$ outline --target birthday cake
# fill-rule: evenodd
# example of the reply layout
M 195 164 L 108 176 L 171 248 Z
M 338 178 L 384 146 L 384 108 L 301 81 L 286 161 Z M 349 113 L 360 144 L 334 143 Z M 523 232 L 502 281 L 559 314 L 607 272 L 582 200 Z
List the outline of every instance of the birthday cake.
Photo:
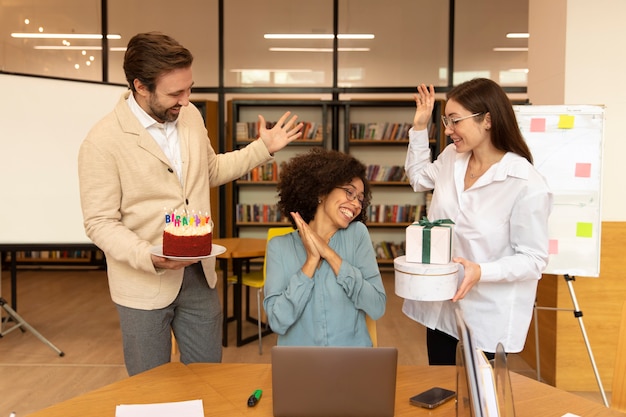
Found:
M 170 214 L 166 214 L 166 225 L 163 232 L 163 254 L 167 256 L 186 257 L 198 257 L 210 255 L 212 248 L 212 230 L 213 224 L 209 215 L 180 215 L 174 213 Z

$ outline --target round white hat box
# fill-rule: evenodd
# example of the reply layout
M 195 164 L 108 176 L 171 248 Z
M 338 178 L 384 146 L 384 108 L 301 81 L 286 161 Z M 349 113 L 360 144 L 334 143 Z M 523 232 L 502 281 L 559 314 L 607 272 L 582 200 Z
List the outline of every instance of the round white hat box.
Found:
M 457 280 L 458 264 L 454 263 L 442 264 L 427 264 L 407 262 L 405 256 L 402 256 L 394 259 L 395 280 L 395 292 L 399 297 L 410 300 L 425 301 L 438 301 L 449 300 L 453 297 L 457 290 L 458 278 Z

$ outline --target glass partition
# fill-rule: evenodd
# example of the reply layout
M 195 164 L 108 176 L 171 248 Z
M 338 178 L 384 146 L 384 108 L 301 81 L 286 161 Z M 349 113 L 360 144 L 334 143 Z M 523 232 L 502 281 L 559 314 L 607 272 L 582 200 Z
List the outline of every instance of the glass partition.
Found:
M 340 0 L 339 15 L 339 55 L 338 86 L 345 87 L 413 86 L 422 83 L 440 85 L 447 85 L 448 49 L 448 23 L 449 9 L 447 1 L 418 0 L 390 0 L 382 2 L 377 0 Z M 359 37 L 353 35 L 365 35 Z
M 338 87 L 404 87 L 423 82 L 445 87 L 450 77 L 455 84 L 477 76 L 489 77 L 506 87 L 527 86 L 527 38 L 507 38 L 507 33 L 528 33 L 528 1 L 506 0 L 337 0 L 338 45 L 336 78 Z M 103 81 L 125 84 L 122 65 L 126 43 L 135 33 L 156 30 L 172 35 L 194 54 L 194 78 L 196 87 L 219 87 L 219 19 L 218 0 L 187 0 L 179 5 L 163 0 L 31 0 L 0 2 L 0 67 L 2 71 L 84 80 Z M 224 87 L 332 87 L 334 82 L 333 64 L 334 0 L 223 0 Z M 101 2 L 106 4 L 109 37 L 106 78 L 103 74 Z M 454 60 L 449 63 L 449 9 L 451 2 L 454 6 Z M 451 65 L 453 69 L 452 78 L 448 72 Z
M 109 82 L 126 84 L 122 66 L 125 47 L 132 36 L 140 32 L 159 31 L 171 36 L 192 52 L 194 56 L 193 71 L 195 86 L 200 87 L 218 86 L 218 0 L 186 0 L 182 3 L 174 3 L 164 0 L 151 0 L 148 8 L 145 1 L 139 0 L 108 0 L 109 24 L 110 32 L 122 34 L 122 39 L 116 43 L 110 42 L 109 69 Z M 117 49 L 121 45 L 121 50 Z
M 508 33 L 514 34 L 528 33 L 528 1 L 508 0 L 455 0 L 455 39 L 454 72 L 453 81 L 455 85 L 476 77 L 490 78 L 503 86 L 527 86 L 528 58 L 528 39 L 523 37 L 515 38 L 507 38 Z
M 332 87 L 333 7 L 333 0 L 298 1 L 290 0 L 229 0 L 224 2 L 224 58 L 225 64 L 224 73 L 225 87 Z
M 100 15 L 100 0 L 35 0 L 27 2 L 0 2 L 0 68 L 4 71 L 85 80 L 102 81 L 102 73 Z

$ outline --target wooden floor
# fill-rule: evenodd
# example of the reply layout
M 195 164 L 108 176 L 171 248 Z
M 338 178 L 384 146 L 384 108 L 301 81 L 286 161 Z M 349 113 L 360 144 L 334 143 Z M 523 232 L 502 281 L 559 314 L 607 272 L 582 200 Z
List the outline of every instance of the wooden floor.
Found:
M 19 417 L 127 377 L 124 366 L 117 312 L 109 296 L 105 272 L 97 270 L 48 270 L 21 270 L 18 274 L 17 313 L 28 323 L 64 353 L 63 358 L 29 331 L 13 330 L 0 339 L 0 417 L 8 416 L 14 410 Z M 388 296 L 387 313 L 377 323 L 379 346 L 396 346 L 399 352 L 399 364 L 415 365 L 427 363 L 424 328 L 401 313 L 402 299 L 393 293 L 393 272 L 384 272 L 383 277 Z M 223 350 L 223 362 L 270 363 L 270 349 L 276 342 L 275 334 L 263 338 L 264 353 L 259 355 L 256 341 L 238 348 L 234 346 L 234 323 L 230 323 L 229 346 Z M 516 355 L 510 355 L 511 370 L 533 377 L 533 372 L 524 361 Z M 10 302 L 10 272 L 5 270 L 2 274 L 0 293 L 4 299 Z M 244 335 L 255 333 L 256 327 L 249 323 L 244 329 Z M 592 393 L 591 398 L 601 402 L 600 396 Z M 4 332 L 12 325 L 5 323 Z

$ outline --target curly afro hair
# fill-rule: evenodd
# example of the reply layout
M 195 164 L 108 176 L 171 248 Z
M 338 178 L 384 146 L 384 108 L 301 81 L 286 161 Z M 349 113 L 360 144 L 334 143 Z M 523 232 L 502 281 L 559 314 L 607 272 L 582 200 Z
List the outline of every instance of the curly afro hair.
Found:
M 318 147 L 310 150 L 309 152 L 297 155 L 281 165 L 281 170 L 277 188 L 279 196 L 278 208 L 285 217 L 291 221 L 293 227 L 297 228 L 290 214 L 292 212 L 298 212 L 307 224 L 314 218 L 317 208 L 319 199 L 329 194 L 334 188 L 348 184 L 355 178 L 361 179 L 364 185 L 364 198 L 361 212 L 353 220 L 365 222 L 367 218 L 366 212 L 371 200 L 371 190 L 366 175 L 366 166 L 354 157 L 338 151 Z

